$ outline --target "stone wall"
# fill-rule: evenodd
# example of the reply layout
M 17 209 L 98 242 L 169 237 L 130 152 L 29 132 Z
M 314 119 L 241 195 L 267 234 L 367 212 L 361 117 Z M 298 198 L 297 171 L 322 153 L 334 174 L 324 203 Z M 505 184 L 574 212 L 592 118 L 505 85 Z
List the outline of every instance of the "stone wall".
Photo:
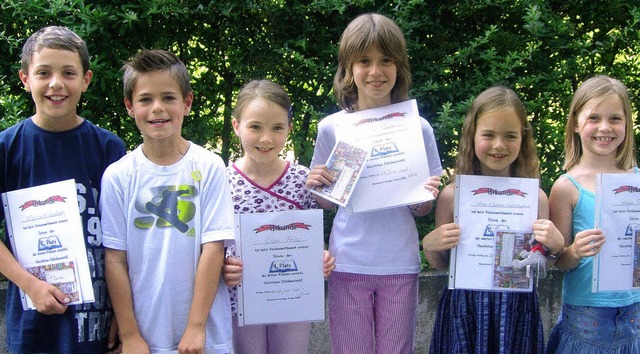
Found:
M 418 320 L 416 341 L 417 353 L 428 353 L 437 307 L 443 291 L 447 286 L 448 282 L 447 272 L 425 273 L 420 276 L 419 289 Z M 558 271 L 551 271 L 546 279 L 540 280 L 537 287 L 545 338 L 547 338 L 557 319 L 561 306 L 562 273 Z M 314 354 L 330 354 L 330 345 L 328 321 L 313 324 L 309 353 Z
M 447 273 L 425 273 L 420 276 L 419 287 L 418 321 L 417 332 L 417 353 L 428 353 L 429 346 L 436 309 L 442 293 L 447 285 Z M 562 272 L 552 271 L 547 278 L 540 281 L 537 287 L 543 322 L 545 338 L 548 336 L 557 319 L 561 304 Z M 313 323 L 309 353 L 314 354 L 330 354 L 330 344 L 328 322 Z M 5 353 L 5 343 L 6 331 L 4 314 L 5 308 L 5 289 L 3 286 L 0 290 L 0 353 Z

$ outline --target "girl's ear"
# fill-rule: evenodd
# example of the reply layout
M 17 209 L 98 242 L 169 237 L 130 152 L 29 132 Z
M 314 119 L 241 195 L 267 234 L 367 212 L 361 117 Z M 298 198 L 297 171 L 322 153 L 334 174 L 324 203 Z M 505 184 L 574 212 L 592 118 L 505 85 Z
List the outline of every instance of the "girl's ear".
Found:
M 575 123 L 573 127 L 573 132 L 575 133 L 579 133 L 580 131 L 580 127 L 579 127 L 577 119 L 575 119 L 574 122 Z
M 233 118 L 232 120 L 232 124 L 234 131 L 237 136 L 239 136 L 239 123 L 236 118 Z

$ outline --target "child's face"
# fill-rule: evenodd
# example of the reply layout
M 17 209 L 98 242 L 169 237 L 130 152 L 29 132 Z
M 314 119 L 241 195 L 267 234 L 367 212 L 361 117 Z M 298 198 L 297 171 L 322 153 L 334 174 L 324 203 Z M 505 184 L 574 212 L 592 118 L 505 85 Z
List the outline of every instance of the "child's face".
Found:
M 480 162 L 482 175 L 495 176 L 509 176 L 510 172 L 510 165 L 515 161 L 519 154 L 522 140 L 522 126 L 514 110 L 510 108 L 504 108 L 487 112 L 478 117 L 476 123 L 476 132 L 474 138 L 474 145 L 475 153 Z
M 356 59 L 352 65 L 352 70 L 355 83 L 358 90 L 358 110 L 380 107 L 391 103 L 391 91 L 395 85 L 397 74 L 397 68 L 395 62 L 390 58 L 381 53 L 377 47 L 373 46 L 361 57 Z
M 131 102 L 125 97 L 125 103 L 129 116 L 135 119 L 136 124 L 142 134 L 145 141 L 152 139 L 160 141 L 168 139 L 175 139 L 181 137 L 181 129 L 184 116 L 189 114 L 192 105 L 193 95 L 190 91 L 187 97 L 183 97 L 180 86 L 176 80 L 172 78 L 168 71 L 156 71 L 140 75 L 133 90 Z
M 245 153 L 246 162 L 251 163 L 264 164 L 273 163 L 277 159 L 285 144 L 292 125 L 288 120 L 288 112 L 281 106 L 258 97 L 252 101 L 242 110 L 239 120 L 233 119 L 233 125 L 234 129 L 240 140 Z
M 76 109 L 82 93 L 88 88 L 92 77 L 92 72 L 83 73 L 83 69 L 79 53 L 71 51 L 47 48 L 43 48 L 33 54 L 32 59 L 27 72 L 20 70 L 19 75 L 26 90 L 30 92 L 36 107 L 36 113 L 34 117 L 38 125 L 49 127 L 53 126 L 62 130 L 70 129 L 77 125 L 77 116 Z
M 593 154 L 600 157 L 606 157 L 614 159 L 617 153 L 617 149 L 624 141 L 626 130 L 626 119 L 622 103 L 618 96 L 613 94 L 607 96 L 602 99 L 593 99 L 588 101 L 580 110 L 577 114 L 577 125 L 574 130 L 580 136 L 583 154 Z

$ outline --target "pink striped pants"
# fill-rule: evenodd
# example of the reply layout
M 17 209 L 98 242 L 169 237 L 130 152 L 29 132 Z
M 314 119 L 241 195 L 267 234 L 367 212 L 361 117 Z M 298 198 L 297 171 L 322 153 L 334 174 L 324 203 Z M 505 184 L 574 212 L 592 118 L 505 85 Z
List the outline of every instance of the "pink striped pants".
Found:
M 414 347 L 417 317 L 418 293 L 418 274 L 380 275 L 370 275 L 335 272 L 328 278 L 328 299 L 332 354 L 408 354 L 414 352 Z

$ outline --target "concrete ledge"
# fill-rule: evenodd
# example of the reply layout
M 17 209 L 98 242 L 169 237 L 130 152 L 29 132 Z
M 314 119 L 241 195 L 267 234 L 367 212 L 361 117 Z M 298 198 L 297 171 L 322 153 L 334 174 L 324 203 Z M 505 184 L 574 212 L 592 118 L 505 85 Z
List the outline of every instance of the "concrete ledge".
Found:
M 417 337 L 417 353 L 428 353 L 435 315 L 438 303 L 443 291 L 447 286 L 447 272 L 431 272 L 422 274 L 419 279 L 419 295 Z M 557 319 L 561 306 L 561 294 L 563 273 L 556 271 L 550 271 L 546 279 L 541 280 L 537 287 L 545 336 L 547 338 Z M 309 353 L 314 354 L 330 354 L 330 342 L 328 320 L 321 323 L 313 323 Z M 5 313 L 6 285 L 2 283 L 0 287 L 0 353 L 6 353 L 5 341 L 6 337 Z
M 416 341 L 417 353 L 428 353 L 436 312 L 442 293 L 448 284 L 448 272 L 430 272 L 421 274 L 419 281 L 419 294 L 418 319 Z M 545 339 L 547 338 L 556 323 L 561 306 L 561 297 L 563 273 L 559 271 L 550 271 L 546 279 L 538 281 L 537 288 L 541 310 Z M 322 323 L 313 323 L 309 353 L 314 354 L 330 354 L 330 342 L 328 320 Z

